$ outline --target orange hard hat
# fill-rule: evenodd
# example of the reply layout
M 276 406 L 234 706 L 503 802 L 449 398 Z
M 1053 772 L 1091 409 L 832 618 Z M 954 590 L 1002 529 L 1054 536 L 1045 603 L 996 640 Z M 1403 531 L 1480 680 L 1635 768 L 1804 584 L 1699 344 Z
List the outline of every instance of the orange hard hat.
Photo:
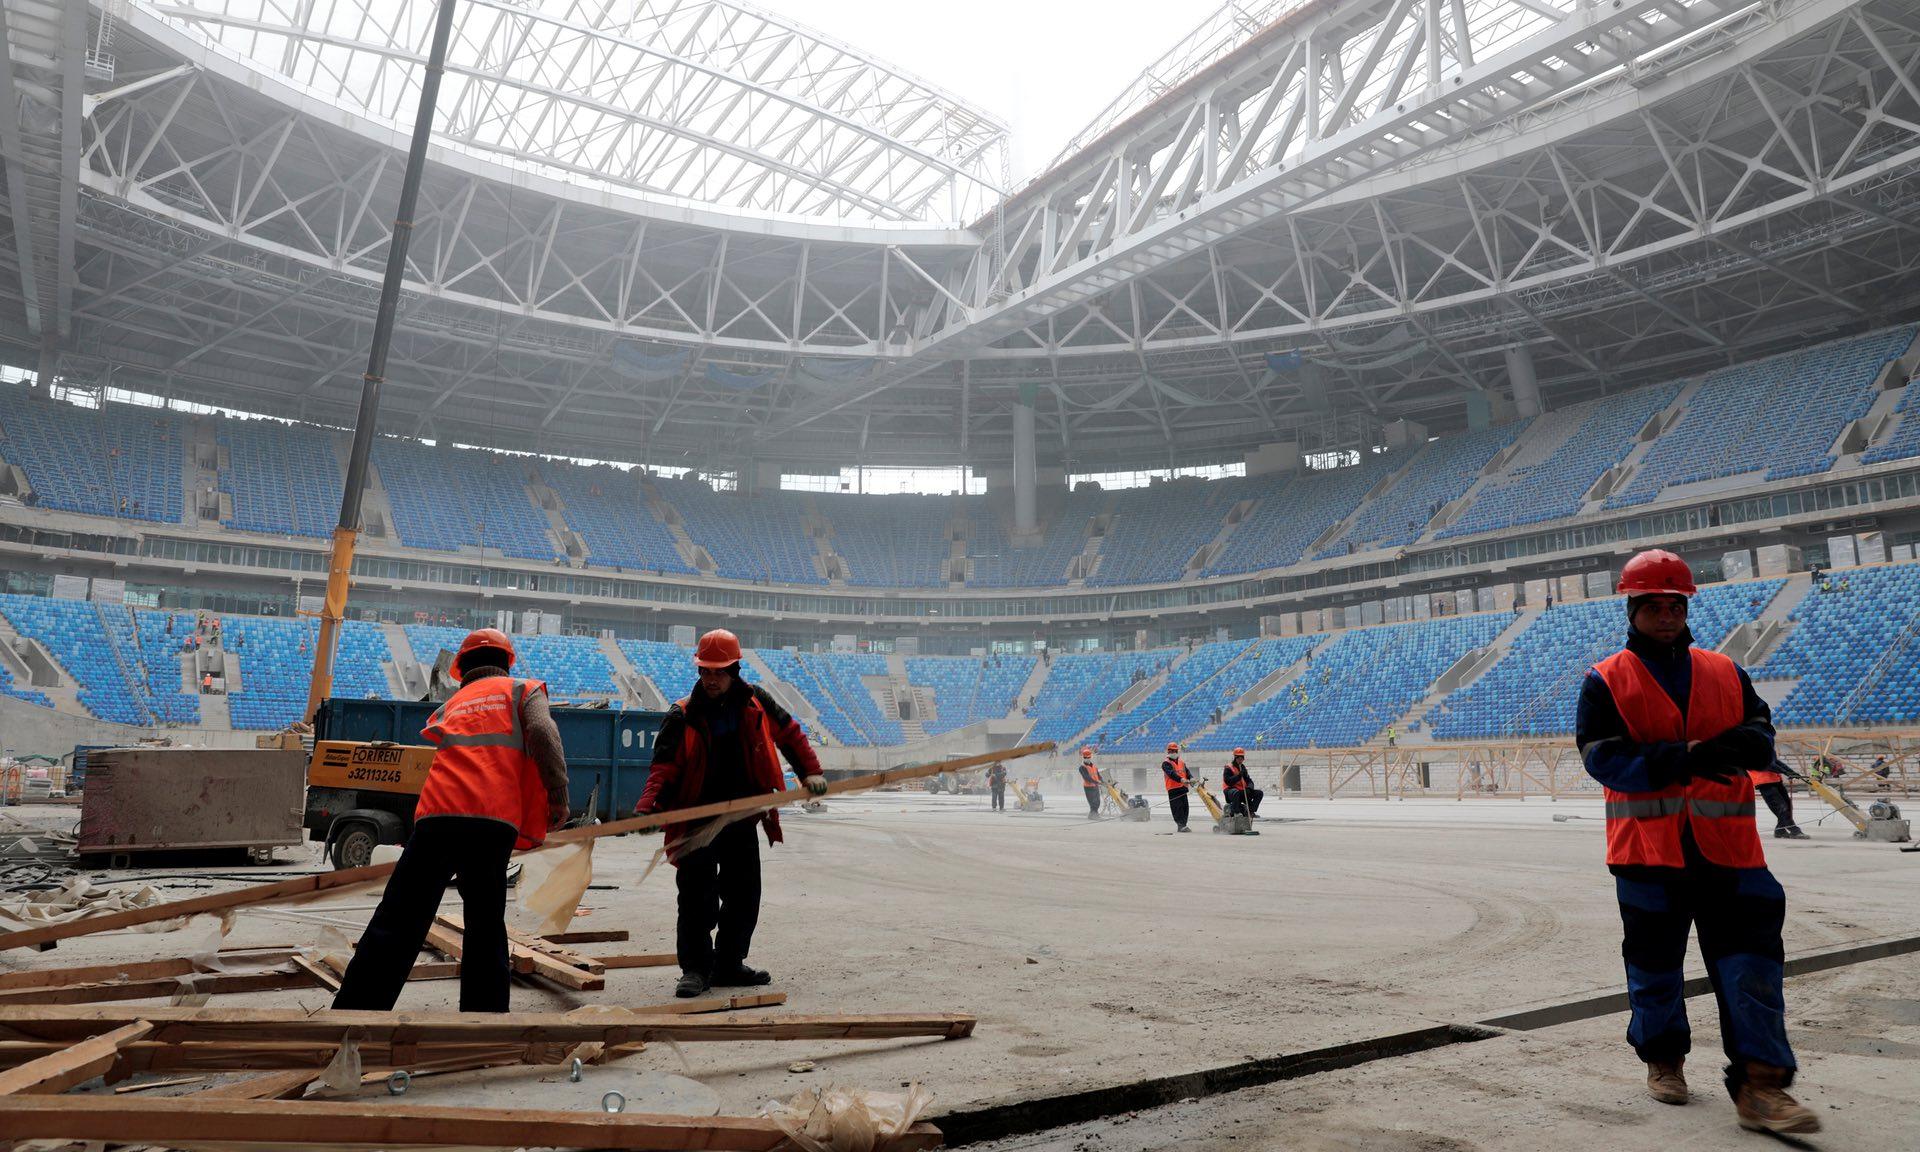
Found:
M 1246 754 L 1246 750 L 1243 746 L 1234 748 L 1232 753 L 1235 758 L 1243 758 Z
M 1091 757 L 1095 751 L 1091 746 L 1081 748 L 1081 755 L 1084 757 Z
M 453 663 L 453 672 L 459 676 L 464 676 L 463 659 L 469 653 L 477 650 L 492 649 L 505 653 L 509 668 L 514 660 L 514 649 L 510 638 L 502 631 L 492 628 L 482 628 L 469 633 L 462 643 Z
M 1690 597 L 1697 591 L 1690 568 L 1683 559 L 1669 551 L 1654 549 L 1639 553 L 1630 559 L 1623 568 L 1617 591 L 1629 595 L 1663 594 Z
M 731 631 L 724 629 L 715 629 L 704 634 L 699 640 L 695 649 L 694 662 L 698 668 L 727 668 L 742 661 L 742 649 L 738 637 Z
M 1177 742 L 1169 742 L 1167 749 L 1168 752 L 1179 752 L 1179 746 Z

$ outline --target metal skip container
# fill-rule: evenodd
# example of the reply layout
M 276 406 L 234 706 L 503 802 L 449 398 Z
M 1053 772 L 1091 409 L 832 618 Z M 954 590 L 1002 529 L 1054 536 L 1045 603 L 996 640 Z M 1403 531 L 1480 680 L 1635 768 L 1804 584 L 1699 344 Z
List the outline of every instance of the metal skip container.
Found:
M 83 795 L 78 850 L 82 855 L 119 855 L 149 851 L 233 848 L 264 855 L 273 848 L 300 844 L 307 755 L 300 750 L 116 748 L 91 754 Z

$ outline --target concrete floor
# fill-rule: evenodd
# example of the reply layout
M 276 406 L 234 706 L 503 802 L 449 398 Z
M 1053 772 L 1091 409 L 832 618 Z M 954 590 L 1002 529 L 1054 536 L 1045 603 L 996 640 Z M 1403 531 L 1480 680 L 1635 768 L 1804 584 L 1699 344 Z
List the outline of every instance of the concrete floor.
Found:
M 827 813 L 786 815 L 789 842 L 764 854 L 766 895 L 752 961 L 772 970 L 791 1011 L 967 1011 L 981 1019 L 968 1041 L 657 1046 L 626 1062 L 634 1070 L 685 1073 L 716 1089 L 728 1114 L 815 1083 L 887 1089 L 917 1080 L 935 1091 L 935 1113 L 1115 1084 L 1491 1016 L 1620 988 L 1619 928 L 1595 801 L 1270 801 L 1258 838 L 1174 833 L 1161 804 L 1148 824 L 1086 821 L 1078 796 L 1054 796 L 1046 814 L 989 813 L 985 798 L 886 794 L 832 801 Z M 1621 1016 L 1463 1045 L 1008 1143 L 1012 1146 L 1114 1149 L 1180 1146 L 1432 1149 L 1559 1147 L 1602 1130 L 1617 1147 L 1717 1147 L 1740 1138 L 1716 1084 L 1711 1002 L 1696 999 L 1696 1107 L 1664 1110 L 1643 1099 Z M 1836 1106 L 1834 1130 L 1884 1148 L 1916 1146 L 1920 1072 L 1920 964 L 1909 956 L 1794 980 L 1787 991 L 1808 1097 Z M 1767 841 L 1770 860 L 1789 892 L 1788 953 L 1920 933 L 1920 856 L 1857 842 L 1833 819 L 1804 842 Z M 599 844 L 595 879 L 619 889 L 589 892 L 576 928 L 628 928 L 632 942 L 582 948 L 605 953 L 671 950 L 674 884 L 666 866 L 635 887 L 657 838 L 630 837 Z M 176 955 L 178 936 L 119 934 L 72 940 L 50 954 L 0 953 L 0 969 Z M 365 896 L 303 906 L 297 919 L 269 912 L 241 916 L 229 942 L 328 945 L 314 915 L 364 921 Z M 671 997 L 672 968 L 610 972 L 606 992 L 574 995 L 516 989 L 517 1010 L 655 1003 Z M 552 1069 L 488 1076 L 503 1105 L 552 1093 Z M 403 1008 L 451 1008 L 454 984 L 410 985 Z M 325 1005 L 317 992 L 220 997 L 221 1005 Z M 420 1082 L 411 1098 L 430 1102 L 433 1081 Z M 797 1060 L 816 1062 L 810 1074 L 786 1071 Z

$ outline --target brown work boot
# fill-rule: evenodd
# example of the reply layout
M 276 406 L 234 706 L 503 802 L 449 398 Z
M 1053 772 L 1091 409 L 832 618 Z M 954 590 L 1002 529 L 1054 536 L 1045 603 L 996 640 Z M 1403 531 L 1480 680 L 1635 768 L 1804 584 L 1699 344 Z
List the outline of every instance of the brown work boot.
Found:
M 1664 1104 L 1683 1105 L 1689 1102 L 1690 1096 L 1683 1070 L 1683 1060 L 1677 1059 L 1671 1062 L 1648 1062 L 1647 1084 L 1649 1095 L 1655 1100 Z
M 1739 1124 L 1748 1130 L 1787 1134 L 1813 1133 L 1820 1130 L 1821 1124 L 1816 1114 L 1799 1103 L 1784 1090 L 1789 1075 L 1785 1069 L 1756 1063 L 1748 1063 L 1745 1068 L 1745 1079 L 1734 1092 Z

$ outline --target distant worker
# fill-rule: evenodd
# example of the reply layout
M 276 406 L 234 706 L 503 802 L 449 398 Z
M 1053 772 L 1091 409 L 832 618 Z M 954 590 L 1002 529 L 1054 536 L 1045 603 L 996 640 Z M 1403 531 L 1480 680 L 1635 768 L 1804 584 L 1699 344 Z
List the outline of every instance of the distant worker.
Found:
M 1790 792 L 1783 781 L 1782 774 L 1787 767 L 1776 759 L 1768 770 L 1753 771 L 1749 774 L 1754 783 L 1755 790 L 1775 817 L 1776 825 L 1773 834 L 1775 838 L 1805 839 L 1810 837 L 1794 822 Z
M 1178 832 L 1184 833 L 1189 831 L 1187 823 L 1189 811 L 1188 789 L 1191 782 L 1191 775 L 1180 755 L 1179 745 L 1171 741 L 1167 746 L 1167 754 L 1161 765 L 1171 814 Z
M 642 814 L 733 800 L 785 789 L 781 753 L 811 795 L 826 793 L 824 773 L 803 729 L 765 690 L 740 679 L 742 648 L 734 633 L 721 629 L 703 634 L 695 648 L 698 688 L 672 705 L 657 735 L 650 777 L 635 810 Z M 674 993 L 683 999 L 702 996 L 713 986 L 756 986 L 771 983 L 769 973 L 746 966 L 761 899 L 760 857 L 754 827 L 763 824 L 769 845 L 782 841 L 778 812 L 768 809 L 759 820 L 738 820 L 711 833 L 709 825 L 667 824 L 665 847 L 677 870 L 678 909 L 676 951 L 682 973 Z M 697 833 L 701 843 L 684 849 L 689 833 Z
M 1386 742 L 1389 747 L 1395 746 L 1397 737 L 1396 728 L 1392 725 L 1388 725 L 1385 731 L 1385 736 Z
M 462 686 L 433 713 L 420 736 L 436 750 L 416 805 L 413 830 L 346 971 L 332 1008 L 391 1011 L 405 984 L 450 881 L 459 888 L 464 917 L 459 1006 L 460 1012 L 508 1012 L 510 975 L 505 917 L 507 869 L 512 851 L 542 844 L 549 828 L 565 822 L 568 812 L 568 779 L 561 736 L 551 716 L 544 682 L 509 675 L 515 656 L 509 637 L 490 627 L 470 633 L 462 643 L 452 667 Z
M 991 810 L 1000 811 L 1005 810 L 1005 796 L 1008 778 L 1008 771 L 1003 763 L 994 762 L 986 772 L 991 792 Z
M 203 694 L 212 692 L 213 679 L 210 672 L 203 672 L 201 683 L 201 690 Z
M 1627 1039 L 1648 1069 L 1648 1094 L 1661 1103 L 1684 1104 L 1690 1099 L 1682 1068 L 1691 1044 L 1683 997 L 1683 968 L 1689 930 L 1696 925 L 1718 1006 L 1727 1065 L 1724 1079 L 1742 1128 L 1779 1133 L 1817 1132 L 1820 1119 L 1786 1093 L 1797 1066 L 1786 1035 L 1782 981 L 1785 892 L 1767 868 L 1755 823 L 1752 771 L 1765 771 L 1774 761 L 1774 732 L 1768 707 L 1733 660 L 1693 645 L 1686 618 L 1695 583 L 1686 562 L 1668 551 L 1654 550 L 1635 555 L 1623 569 L 1618 591 L 1627 594 L 1627 647 L 1594 667 L 1584 679 L 1577 708 L 1577 740 L 1587 771 L 1605 787 L 1607 863 L 1614 876 L 1624 930 L 1623 948 L 1631 1013 Z
M 1089 808 L 1088 819 L 1097 819 L 1102 795 L 1101 780 L 1099 770 L 1093 759 L 1094 751 L 1092 747 L 1083 747 L 1078 768 L 1079 776 Z
M 1264 795 L 1263 791 L 1254 787 L 1249 771 L 1245 763 L 1246 748 L 1234 748 L 1231 762 L 1224 767 L 1222 783 L 1228 813 L 1256 816 Z

